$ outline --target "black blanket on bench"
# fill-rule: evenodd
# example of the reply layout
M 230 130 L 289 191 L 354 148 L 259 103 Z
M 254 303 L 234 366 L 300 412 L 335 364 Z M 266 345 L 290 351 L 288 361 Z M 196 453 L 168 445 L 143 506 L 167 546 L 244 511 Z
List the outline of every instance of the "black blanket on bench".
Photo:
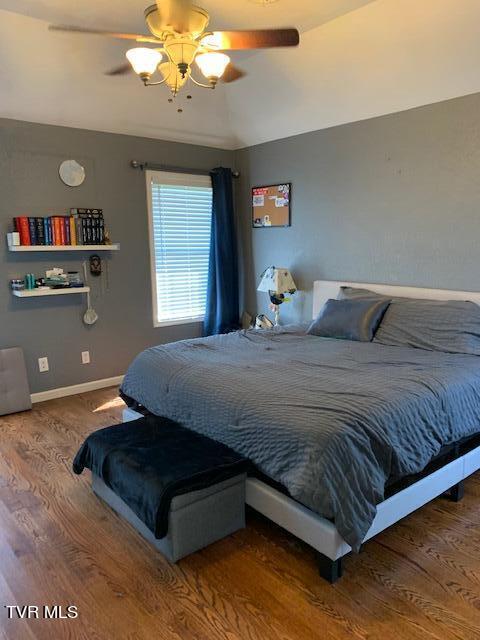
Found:
M 248 470 L 248 460 L 222 444 L 189 430 L 169 419 L 155 416 L 148 416 L 140 419 L 96 431 L 87 438 L 75 457 L 72 468 L 76 474 L 81 474 L 85 467 L 101 478 L 110 489 L 119 496 L 159 539 L 165 537 L 168 531 L 168 514 L 173 497 L 209 487 Z

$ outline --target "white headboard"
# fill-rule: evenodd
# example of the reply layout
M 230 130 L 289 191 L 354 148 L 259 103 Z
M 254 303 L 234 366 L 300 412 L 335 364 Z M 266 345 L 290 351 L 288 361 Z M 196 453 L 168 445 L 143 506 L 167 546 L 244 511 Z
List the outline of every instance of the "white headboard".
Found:
M 458 291 L 450 290 L 419 288 L 404 286 L 336 281 L 319 280 L 314 282 L 313 305 L 313 317 L 315 318 L 323 305 L 328 299 L 337 297 L 340 286 L 349 286 L 357 288 L 364 288 L 388 296 L 418 298 L 438 300 L 468 300 L 480 305 L 480 292 L 474 292 Z

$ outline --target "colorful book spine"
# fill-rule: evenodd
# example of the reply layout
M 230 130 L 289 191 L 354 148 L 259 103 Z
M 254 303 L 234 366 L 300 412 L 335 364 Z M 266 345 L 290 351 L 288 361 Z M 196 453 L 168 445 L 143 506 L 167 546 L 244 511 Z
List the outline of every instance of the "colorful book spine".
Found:
M 44 219 L 41 217 L 36 217 L 36 230 L 37 244 L 40 245 L 46 245 L 45 238 L 44 223 Z
M 100 213 L 99 220 L 99 244 L 104 244 L 105 240 L 105 225 L 104 220 L 103 213 Z
M 64 223 L 64 219 L 62 216 L 58 216 L 58 218 L 59 236 L 60 240 L 59 244 L 63 246 L 66 245 L 65 227 Z
M 71 245 L 73 245 L 73 246 L 77 245 L 76 232 L 75 220 L 73 216 L 68 217 L 70 232 Z
M 71 208 L 70 213 L 76 218 L 77 236 L 77 243 L 86 244 L 103 244 L 105 237 L 105 227 L 103 217 L 103 210 L 96 208 Z
M 78 245 L 83 245 L 83 244 L 82 221 L 78 214 L 73 214 L 74 222 L 75 222 L 76 240 Z
M 50 245 L 54 245 L 53 232 L 52 222 L 52 218 L 51 216 L 47 218 L 47 225 L 48 229 L 49 243 Z
M 58 216 L 54 216 L 53 219 L 54 235 L 55 241 L 55 245 L 58 246 L 63 244 L 62 241 L 61 228 L 60 219 Z
M 16 217 L 16 228 L 20 235 L 20 241 L 21 245 L 26 246 L 31 245 L 30 232 L 29 224 L 27 216 Z
M 82 222 L 82 228 L 83 244 L 88 245 L 93 244 L 92 237 L 92 221 L 91 214 L 80 214 Z
M 49 217 L 49 223 L 51 238 L 52 245 L 55 246 L 56 244 L 56 234 L 54 220 L 54 216 L 50 216 L 52 217 Z
M 62 222 L 64 229 L 65 246 L 66 245 L 70 245 L 71 243 L 70 232 L 70 228 L 69 217 L 65 216 L 62 216 Z
M 28 221 L 30 237 L 30 244 L 33 245 L 37 245 L 38 243 L 37 237 L 36 218 L 34 217 L 28 217 Z
M 49 233 L 48 222 L 48 218 L 44 217 L 46 218 L 43 218 L 44 236 L 45 240 L 44 244 L 47 245 L 51 245 L 51 243 Z

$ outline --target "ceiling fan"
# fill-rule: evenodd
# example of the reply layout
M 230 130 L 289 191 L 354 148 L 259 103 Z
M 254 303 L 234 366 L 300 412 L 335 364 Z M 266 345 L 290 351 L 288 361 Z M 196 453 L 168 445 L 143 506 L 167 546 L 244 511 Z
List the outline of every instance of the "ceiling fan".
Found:
M 299 45 L 299 32 L 293 28 L 261 30 L 229 31 L 208 31 L 210 16 L 206 10 L 193 4 L 190 0 L 157 0 L 156 4 L 147 7 L 144 12 L 145 20 L 150 35 L 114 32 L 63 25 L 50 25 L 49 30 L 88 34 L 92 34 L 134 41 L 143 45 L 153 44 L 157 47 L 140 46 L 129 50 L 126 54 L 128 62 L 107 72 L 111 76 L 122 75 L 134 70 L 146 86 L 167 84 L 174 98 L 188 80 L 201 87 L 214 89 L 220 79 L 228 84 L 245 76 L 245 72 L 233 65 L 225 51 L 294 46 Z M 208 83 L 202 82 L 194 78 L 192 66 L 194 61 Z M 152 74 L 158 71 L 162 80 L 152 81 Z

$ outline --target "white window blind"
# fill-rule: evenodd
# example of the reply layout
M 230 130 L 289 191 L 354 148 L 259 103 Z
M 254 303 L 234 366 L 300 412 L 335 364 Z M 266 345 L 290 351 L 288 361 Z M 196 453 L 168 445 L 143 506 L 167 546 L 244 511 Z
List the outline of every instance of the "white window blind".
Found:
M 210 176 L 204 176 L 155 171 L 147 171 L 147 187 L 148 191 L 154 321 L 154 325 L 171 324 L 203 319 L 205 313 L 210 244 L 212 208 L 212 190 Z

